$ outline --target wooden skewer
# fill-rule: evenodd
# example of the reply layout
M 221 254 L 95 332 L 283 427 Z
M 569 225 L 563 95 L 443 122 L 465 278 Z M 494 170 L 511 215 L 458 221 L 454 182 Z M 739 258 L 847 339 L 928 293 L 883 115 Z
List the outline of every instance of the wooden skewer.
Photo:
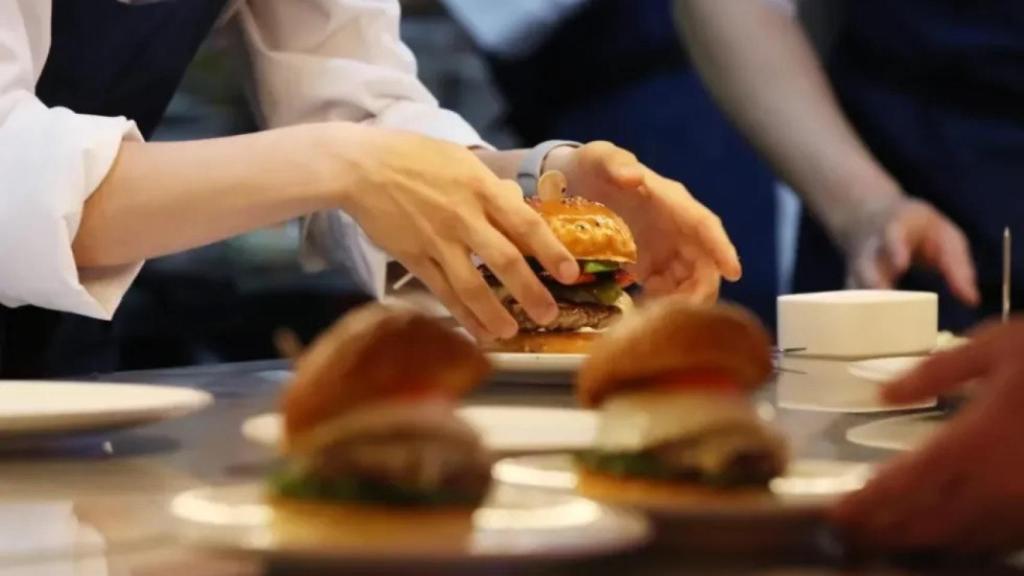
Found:
M 1011 310 L 1011 280 L 1012 276 L 1011 257 L 1012 238 L 1010 228 L 1005 227 L 1003 237 L 1003 263 L 1002 294 L 1002 323 L 1008 322 Z

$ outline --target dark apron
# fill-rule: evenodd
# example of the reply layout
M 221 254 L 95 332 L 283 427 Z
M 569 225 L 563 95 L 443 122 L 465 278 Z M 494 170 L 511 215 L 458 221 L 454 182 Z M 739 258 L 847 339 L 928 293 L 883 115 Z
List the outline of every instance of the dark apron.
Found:
M 136 121 L 147 138 L 159 123 L 189 64 L 224 8 L 227 0 L 175 0 L 139 5 L 126 5 L 115 0 L 53 0 L 52 44 L 44 70 L 36 88 L 37 95 L 48 107 L 64 106 L 78 113 L 109 116 L 125 116 Z M 117 338 L 112 324 L 82 317 L 29 307 L 8 310 L 0 305 L 0 377 L 42 377 L 116 370 L 118 359 Z
M 952 298 L 937 275 L 914 270 L 902 286 L 940 292 L 942 321 L 945 328 L 961 329 L 999 310 L 1001 276 L 1001 239 L 1004 226 L 1010 225 L 1016 234 L 1015 285 L 1024 289 L 1024 175 L 1024 33 L 1024 1 L 1011 0 L 852 0 L 845 3 L 845 19 L 830 65 L 830 73 L 844 109 L 875 155 L 908 192 L 931 202 L 962 228 L 971 240 L 984 303 L 978 311 L 966 309 Z M 805 216 L 802 223 L 795 288 L 800 291 L 834 289 L 844 285 L 844 264 L 818 223 Z M 1024 291 L 1017 290 L 1014 301 L 1024 305 Z

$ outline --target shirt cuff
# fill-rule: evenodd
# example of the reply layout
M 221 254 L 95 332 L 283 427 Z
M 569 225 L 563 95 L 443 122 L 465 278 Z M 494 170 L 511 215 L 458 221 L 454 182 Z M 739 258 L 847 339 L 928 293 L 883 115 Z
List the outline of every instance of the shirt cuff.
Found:
M 489 144 L 485 142 L 471 125 L 459 115 L 451 111 L 432 104 L 414 101 L 401 101 L 392 104 L 382 111 L 371 121 L 373 125 L 411 132 L 461 145 L 467 147 L 493 149 Z
M 354 280 L 364 292 L 377 299 L 381 299 L 385 292 L 388 255 L 370 240 L 360 226 L 346 213 L 339 211 L 324 211 L 303 219 L 300 261 L 305 270 L 313 272 L 334 268 L 344 269 L 350 278 Z
M 135 123 L 121 117 L 103 117 L 76 114 L 64 108 L 48 108 L 32 98 L 14 108 L 0 130 L 0 173 L 16 175 L 5 183 L 4 204 L 0 206 L 0 246 L 19 246 L 19 250 L 0 250 L 0 304 L 10 307 L 30 305 L 109 320 L 141 268 L 142 263 L 106 268 L 78 269 L 75 263 L 72 245 L 80 224 L 84 204 L 108 174 L 124 140 L 143 141 Z

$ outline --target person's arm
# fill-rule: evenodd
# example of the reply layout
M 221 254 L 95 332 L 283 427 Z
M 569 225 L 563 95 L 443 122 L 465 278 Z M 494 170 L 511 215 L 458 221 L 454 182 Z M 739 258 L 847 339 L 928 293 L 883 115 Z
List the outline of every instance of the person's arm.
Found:
M 109 170 L 123 140 L 141 140 L 135 125 L 126 119 L 79 115 L 62 108 L 48 109 L 34 96 L 33 89 L 49 49 L 50 2 L 16 0 L 0 3 L 0 304 L 10 307 L 33 305 L 99 318 L 109 318 L 138 271 L 140 262 L 112 268 L 82 268 L 76 265 L 71 246 L 81 219 L 82 205 Z
M 679 22 L 696 65 L 719 104 L 775 168 L 779 175 L 801 195 L 812 212 L 822 221 L 836 243 L 847 252 L 852 277 L 867 285 L 890 286 L 916 258 L 942 270 L 956 293 L 967 302 L 977 300 L 971 260 L 963 234 L 943 216 L 923 202 L 909 201 L 897 182 L 870 153 L 843 114 L 822 67 L 802 27 L 789 10 L 780 9 L 779 0 L 749 0 L 725 2 L 718 0 L 676 0 Z
M 871 155 L 843 115 L 820 63 L 800 23 L 786 11 L 762 0 L 723 2 L 716 0 L 678 0 L 679 20 L 696 66 L 718 102 L 777 170 L 782 178 L 801 194 L 810 207 L 837 239 L 843 236 L 848 225 L 845 219 L 859 210 L 843 209 L 862 204 L 883 205 L 902 195 L 898 184 Z
M 154 143 L 124 142 L 109 172 L 85 204 L 73 248 L 77 265 L 84 268 L 117 266 L 193 248 L 320 210 L 341 207 L 358 173 L 354 166 L 363 129 L 351 124 L 337 123 L 301 126 L 233 137 L 183 142 Z

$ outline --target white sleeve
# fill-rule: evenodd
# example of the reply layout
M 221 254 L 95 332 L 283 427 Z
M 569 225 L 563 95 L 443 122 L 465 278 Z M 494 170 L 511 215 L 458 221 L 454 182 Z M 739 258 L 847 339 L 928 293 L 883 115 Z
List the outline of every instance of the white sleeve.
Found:
M 142 264 L 102 269 L 77 269 L 71 247 L 81 220 L 83 205 L 109 172 L 124 138 L 142 140 L 133 122 L 126 119 L 80 115 L 64 108 L 47 108 L 34 96 L 34 87 L 49 47 L 49 2 L 17 0 L 0 3 L 0 304 L 10 307 L 32 305 L 109 320 Z
M 245 0 L 236 10 L 244 33 L 256 85 L 256 94 L 264 122 L 270 127 L 337 119 L 415 132 L 467 146 L 487 146 L 476 132 L 461 116 L 442 108 L 418 79 L 415 58 L 399 35 L 400 11 L 398 0 Z M 387 256 L 373 245 L 351 218 L 337 210 L 308 217 L 303 223 L 303 263 L 311 270 L 330 266 L 347 268 L 370 295 L 383 296 Z
M 360 122 L 411 131 L 469 146 L 485 145 L 474 129 L 458 115 L 441 107 L 418 78 L 415 58 L 399 36 L 400 6 L 396 0 L 248 0 L 237 9 L 247 41 L 262 115 L 268 126 L 276 126 L 328 120 Z
M 506 57 L 515 58 L 530 54 L 545 42 L 561 23 L 586 6 L 592 0 L 522 0 L 510 1 L 462 0 L 440 0 L 478 45 L 490 52 Z

